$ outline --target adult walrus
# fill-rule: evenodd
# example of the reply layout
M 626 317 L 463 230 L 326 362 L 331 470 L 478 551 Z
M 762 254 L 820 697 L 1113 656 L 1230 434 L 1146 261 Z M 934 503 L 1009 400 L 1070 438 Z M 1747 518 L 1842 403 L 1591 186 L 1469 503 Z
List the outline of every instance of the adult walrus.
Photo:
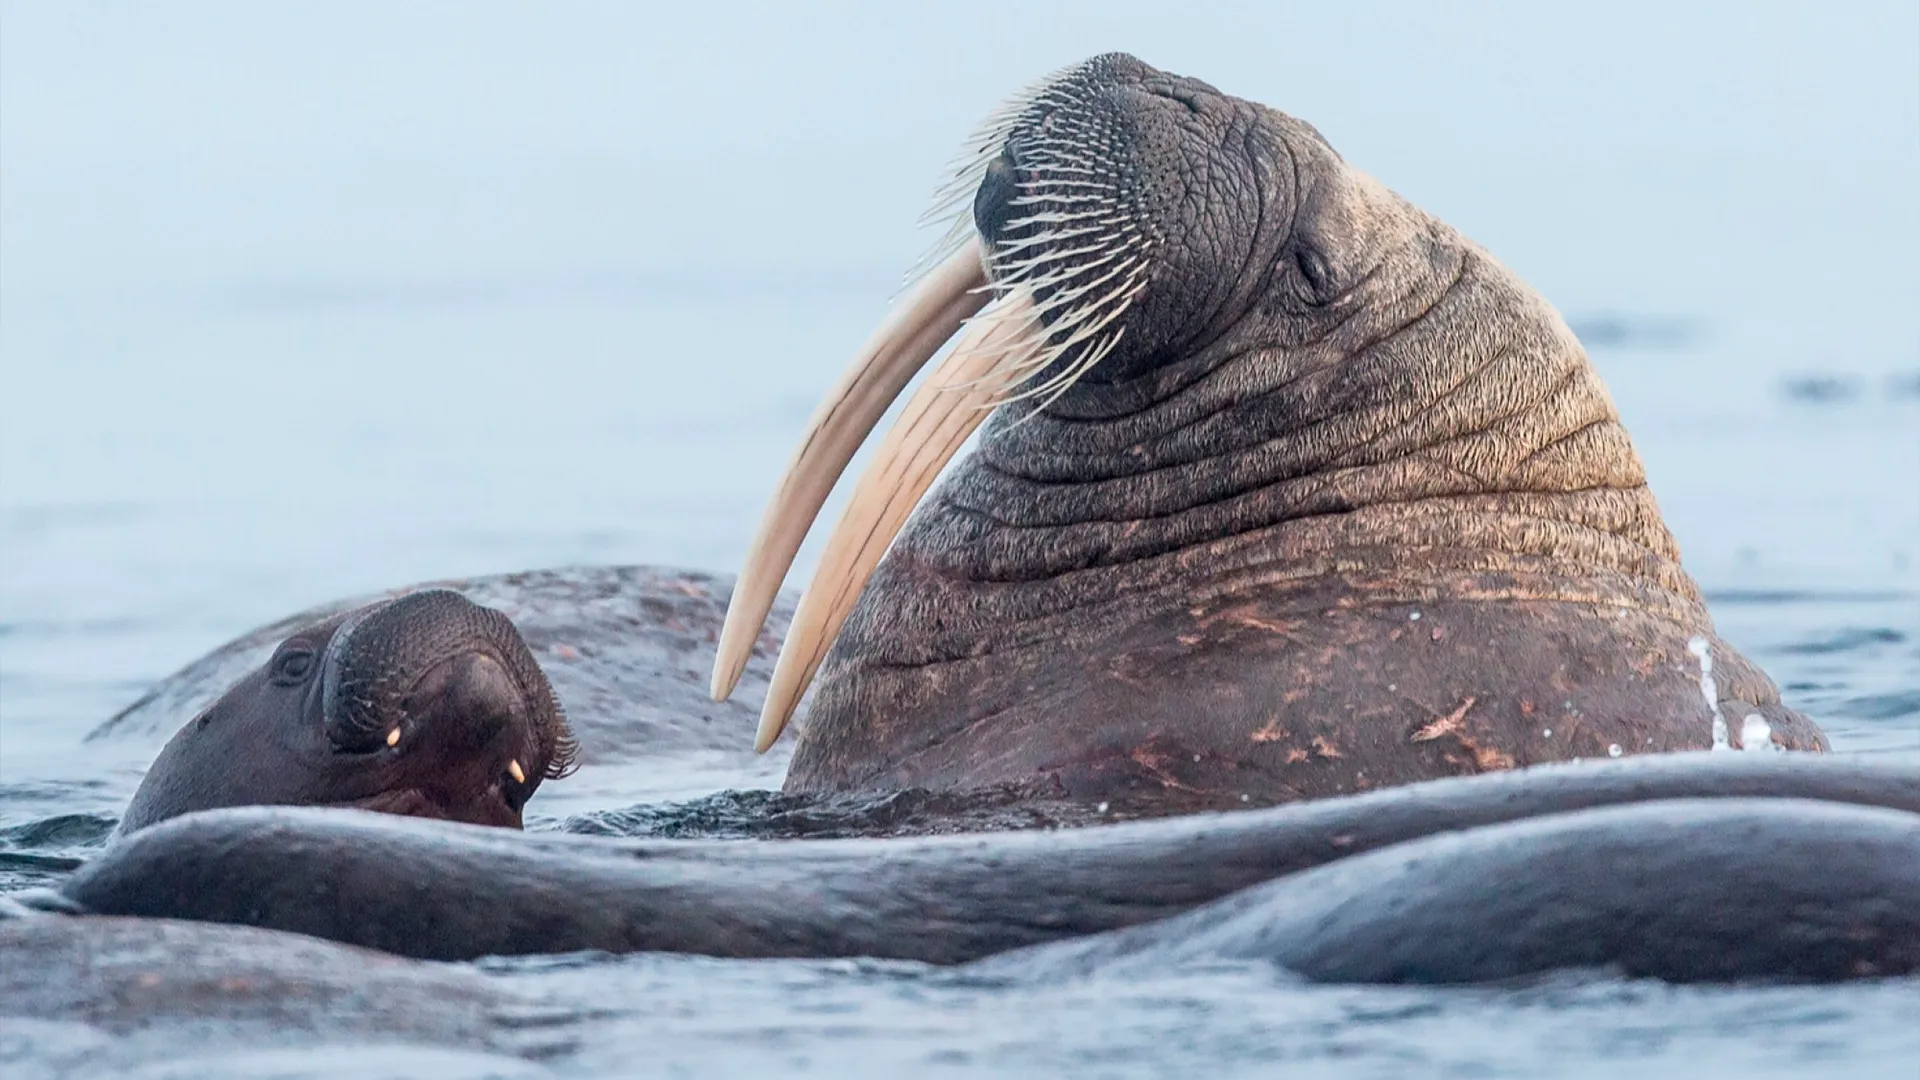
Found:
M 542 782 L 569 772 L 577 747 L 558 699 L 511 620 L 448 589 L 425 589 L 332 614 L 293 631 L 257 666 L 178 731 L 149 768 L 119 825 L 123 834 L 192 811 L 242 805 L 307 805 L 339 806 L 519 829 L 524 805 Z
M 1555 760 L 1756 743 L 1825 750 L 1820 730 L 1781 702 L 1772 681 L 1717 637 L 1608 394 L 1555 309 L 1485 251 L 1345 162 L 1308 123 L 1114 53 L 1062 71 L 1012 99 L 969 146 L 947 200 L 972 212 L 955 226 L 955 249 L 907 296 L 820 410 L 770 507 L 742 575 L 715 665 L 714 695 L 724 698 L 825 492 L 893 397 L 956 330 L 960 340 L 907 406 L 856 489 L 795 619 L 763 712 L 759 745 L 769 746 L 820 669 L 786 782 L 788 791 L 1016 784 L 1059 794 L 1188 808 L 1276 802 Z M 978 445 L 915 511 L 913 506 L 972 430 L 991 416 Z

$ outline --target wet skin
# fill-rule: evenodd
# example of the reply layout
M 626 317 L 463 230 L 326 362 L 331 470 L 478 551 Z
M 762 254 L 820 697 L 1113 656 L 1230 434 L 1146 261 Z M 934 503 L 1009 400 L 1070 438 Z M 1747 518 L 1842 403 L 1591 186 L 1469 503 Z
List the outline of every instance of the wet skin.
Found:
M 447 590 L 426 590 L 345 612 L 301 629 L 284 640 L 266 663 L 240 680 L 176 734 L 151 766 L 121 822 L 123 834 L 192 811 L 242 805 L 336 806 L 519 829 L 525 803 L 543 781 L 568 771 L 576 751 L 566 720 L 544 676 L 507 618 Z
M 432 960 L 575 950 L 692 952 L 720 956 L 873 956 L 955 963 L 1029 946 L 1146 924 L 1120 952 L 1180 948 L 1203 923 L 1157 922 L 1229 896 L 1236 943 L 1264 918 L 1299 938 L 1273 957 L 1317 977 L 1371 981 L 1469 981 L 1570 965 L 1638 964 L 1642 973 L 1679 980 L 1764 977 L 1826 979 L 1911 972 L 1919 962 L 1920 765 L 1807 755 L 1699 753 L 1526 769 L 1260 810 L 1094 827 L 914 839 L 825 841 L 627 841 L 551 835 L 524 836 L 375 815 L 258 807 L 191 815 L 132 835 L 35 903 L 68 912 L 239 923 L 280 929 Z M 1406 965 L 1349 963 L 1330 944 L 1319 953 L 1306 911 L 1349 912 L 1354 955 L 1405 955 Z M 1767 895 L 1782 901 L 1765 918 L 1728 920 L 1728 912 Z M 1275 881 L 1267 901 L 1241 891 Z

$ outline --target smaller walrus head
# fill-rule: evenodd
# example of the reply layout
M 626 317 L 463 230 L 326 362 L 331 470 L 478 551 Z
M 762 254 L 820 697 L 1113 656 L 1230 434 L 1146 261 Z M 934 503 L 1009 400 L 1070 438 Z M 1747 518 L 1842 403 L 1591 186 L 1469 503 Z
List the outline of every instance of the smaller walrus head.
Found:
M 176 734 L 153 763 L 122 820 L 123 833 L 192 811 L 239 805 L 305 805 L 340 806 L 486 825 L 521 827 L 523 807 L 544 779 L 562 777 L 574 767 L 577 746 L 552 687 L 508 617 L 449 590 L 435 588 L 372 604 L 305 627 L 282 642 L 264 665 L 246 676 Z

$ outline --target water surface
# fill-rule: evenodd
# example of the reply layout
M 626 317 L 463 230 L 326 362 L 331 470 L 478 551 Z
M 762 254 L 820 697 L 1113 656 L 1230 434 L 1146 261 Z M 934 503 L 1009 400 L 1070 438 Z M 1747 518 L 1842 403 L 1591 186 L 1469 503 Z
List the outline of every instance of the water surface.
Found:
M 81 742 L 81 736 L 169 672 L 237 633 L 314 603 L 407 581 L 573 563 L 660 563 L 731 571 L 810 406 L 878 316 L 926 237 L 910 227 L 948 152 L 993 99 L 1039 73 L 1104 48 L 1122 48 L 1313 120 L 1348 158 L 1478 239 L 1534 283 L 1583 331 L 1646 460 L 1654 489 L 1723 630 L 1849 753 L 1920 752 L 1920 342 L 1913 301 L 1920 292 L 1920 12 L 1910 6 L 1332 5 L 1168 10 L 1164 4 L 968 5 L 951 10 L 619 5 L 0 6 L 0 845 L 27 876 L 92 849 L 137 782 L 152 747 Z M 1619 1075 L 1630 1068 L 1726 1077 L 1821 1071 L 1909 1077 L 1920 1052 L 1920 991 L 1911 982 L 1828 989 L 1687 990 L 1578 977 L 1518 990 L 1311 989 L 1253 967 L 1173 971 L 1156 980 L 1013 988 L 893 965 L 632 957 L 485 964 L 500 979 L 601 1019 L 527 1037 L 538 1062 L 342 1045 L 300 1066 L 363 1079 L 374 1060 L 397 1075 L 900 1074 L 1235 1075 L 1285 1066 L 1298 1075 Z M 535 800 L 540 820 L 701 793 L 699 772 L 589 771 Z M 40 1064 L 96 1062 L 100 1032 L 56 1026 L 19 1027 Z M 177 1046 L 152 1075 L 275 1074 L 279 1053 L 210 1063 Z

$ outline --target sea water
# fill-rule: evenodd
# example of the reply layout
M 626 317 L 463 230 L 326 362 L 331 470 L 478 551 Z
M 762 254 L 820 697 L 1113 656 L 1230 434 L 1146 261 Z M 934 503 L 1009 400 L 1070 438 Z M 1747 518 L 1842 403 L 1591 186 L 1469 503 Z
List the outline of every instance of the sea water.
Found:
M 999 93 L 1077 56 L 1116 46 L 1308 117 L 1354 162 L 1482 241 L 1546 293 L 1588 339 L 1723 637 L 1765 668 L 1846 754 L 1920 754 L 1920 396 L 1915 391 L 1916 26 L 1900 4 L 1843 21 L 1758 6 L 1546 14 L 1542 8 L 1227 9 L 1171 21 L 1153 4 L 1064 5 L 1044 20 L 982 4 L 912 18 L 885 8 L 800 19 L 782 9 L 381 5 L 157 10 L 7 4 L 0 15 L 0 876 L 39 881 L 96 850 L 153 751 L 82 737 L 157 679 L 235 634 L 316 602 L 415 580 L 560 564 L 648 562 L 732 571 L 812 405 L 877 319 L 924 237 L 909 226 L 946 153 Z M 1920 1054 L 1920 986 L 1910 980 L 1832 988 L 1683 988 L 1581 975 L 1496 990 L 1311 987 L 1262 966 L 1231 965 L 1036 989 L 901 964 L 551 957 L 478 966 L 553 1007 L 513 1055 L 340 1045 L 320 1056 L 266 1048 L 211 1060 L 191 1045 L 157 1049 L 153 1075 L 341 1075 L 623 1075 L 1299 1075 L 1911 1075 Z M 540 792 L 531 823 L 707 791 L 698 767 L 588 769 Z M 7 1061 L 57 1071 L 119 1038 L 83 1025 L 9 1025 Z

